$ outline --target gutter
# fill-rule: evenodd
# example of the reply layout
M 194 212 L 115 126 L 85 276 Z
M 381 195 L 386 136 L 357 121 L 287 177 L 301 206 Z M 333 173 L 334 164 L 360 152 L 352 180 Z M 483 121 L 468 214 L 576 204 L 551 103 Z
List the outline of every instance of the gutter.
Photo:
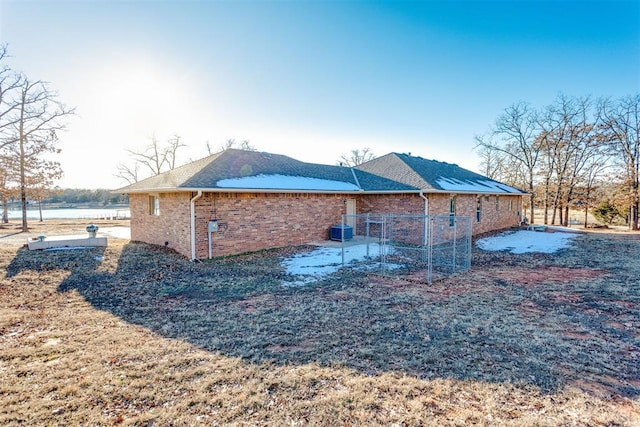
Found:
M 141 194 L 156 193 L 160 192 L 164 193 L 183 192 L 200 192 L 204 191 L 208 192 L 227 193 L 284 193 L 288 194 L 295 193 L 320 194 L 362 194 L 363 192 L 367 194 L 413 194 L 420 193 L 423 198 L 422 194 L 470 194 L 493 195 L 525 195 L 529 193 L 525 192 L 502 192 L 490 191 L 486 192 L 473 190 L 442 190 L 436 189 L 420 190 L 416 189 L 398 190 L 364 190 L 360 188 L 357 190 L 320 190 L 298 189 L 267 189 L 245 188 L 221 188 L 211 187 L 203 188 L 181 187 L 173 187 L 171 188 L 154 188 L 126 191 L 114 191 L 114 193 L 123 194 Z
M 221 193 L 253 193 L 262 194 L 267 193 L 271 194 L 275 193 L 290 194 L 300 193 L 309 194 L 361 194 L 365 192 L 368 194 L 414 194 L 418 193 L 419 189 L 395 190 L 384 190 L 376 191 L 364 190 L 361 188 L 353 190 L 319 190 L 297 189 L 267 189 L 245 188 L 218 188 L 214 187 L 208 188 L 174 188 L 163 189 L 147 189 L 123 192 L 117 194 L 132 194 L 169 193 L 200 192 L 199 191 Z
M 191 236 L 191 259 L 192 261 L 196 259 L 196 243 L 195 220 L 195 202 L 202 197 L 203 191 L 198 189 L 198 193 L 190 200 L 190 204 Z

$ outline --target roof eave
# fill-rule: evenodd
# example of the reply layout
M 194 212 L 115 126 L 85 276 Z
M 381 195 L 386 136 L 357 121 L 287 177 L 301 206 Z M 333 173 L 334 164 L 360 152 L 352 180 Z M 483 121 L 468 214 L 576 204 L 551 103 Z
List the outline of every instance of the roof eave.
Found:
M 131 189 L 127 190 L 125 186 L 124 188 L 113 190 L 112 189 L 112 193 L 124 194 L 145 193 L 154 193 L 179 192 L 184 190 L 174 187 L 157 187 L 147 188 Z
M 289 194 L 296 193 L 335 194 L 417 194 L 421 192 L 424 194 L 471 194 L 494 195 L 510 195 L 514 196 L 521 195 L 526 195 L 527 193 L 494 192 L 451 190 L 427 189 L 389 190 L 321 190 L 299 189 L 269 189 L 247 188 L 228 188 L 206 187 L 166 187 L 164 188 L 157 188 L 135 189 L 126 191 L 122 191 L 123 189 L 113 191 L 114 193 L 123 194 L 141 194 L 158 193 L 181 192 L 198 192 L 196 191 L 223 193 L 285 193 Z

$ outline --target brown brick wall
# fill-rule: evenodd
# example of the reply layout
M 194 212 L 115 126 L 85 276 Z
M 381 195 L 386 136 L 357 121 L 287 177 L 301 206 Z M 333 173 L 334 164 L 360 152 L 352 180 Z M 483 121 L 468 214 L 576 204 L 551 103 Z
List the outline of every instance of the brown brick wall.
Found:
M 357 198 L 357 206 L 358 214 L 375 213 L 389 213 L 424 214 L 424 201 L 419 195 L 413 194 L 385 195 L 377 195 L 362 195 Z
M 331 225 L 340 224 L 342 214 L 346 212 L 345 196 L 301 193 L 290 194 L 237 193 L 207 193 L 197 202 L 196 235 L 197 256 L 201 258 L 208 257 L 207 223 L 211 219 L 218 219 L 220 227 L 219 232 L 212 233 L 213 256 L 218 256 L 292 245 L 298 245 L 328 239 Z
M 481 196 L 481 208 L 480 223 L 476 219 L 477 196 L 472 194 L 455 195 L 456 215 L 472 217 L 472 230 L 473 236 L 493 230 L 504 229 L 519 225 L 522 196 L 510 196 L 504 195 L 498 197 L 498 209 L 496 209 L 496 196 Z M 358 200 L 358 213 L 381 213 L 386 212 L 416 214 L 424 214 L 424 201 L 418 194 L 407 194 L 405 195 L 371 195 L 361 196 Z M 429 215 L 449 215 L 451 194 L 427 194 L 429 201 Z
M 149 194 L 130 194 L 131 224 L 131 240 L 140 241 L 163 246 L 168 242 L 167 246 L 186 256 L 190 256 L 190 193 L 161 193 L 156 195 L 160 198 L 160 215 L 154 215 L 150 214 Z
M 345 199 L 355 198 L 357 213 L 382 213 L 387 212 L 417 214 L 424 214 L 424 201 L 418 194 L 398 195 L 332 195 L 297 193 L 291 194 L 238 193 L 205 193 L 196 203 L 196 255 L 199 259 L 208 257 L 208 243 L 207 222 L 212 219 L 219 219 L 220 230 L 212 234 L 213 257 L 306 243 L 328 239 L 330 226 L 341 222 L 341 215 L 346 213 Z M 130 195 L 132 239 L 159 245 L 165 244 L 186 256 L 191 257 L 190 206 L 191 193 L 160 193 L 160 216 L 149 214 L 149 195 L 134 194 Z M 521 208 L 521 196 L 500 196 L 497 211 L 494 196 L 482 197 L 481 223 L 476 221 L 476 195 L 457 195 L 456 200 L 456 214 L 472 217 L 473 235 L 496 229 L 503 229 L 517 225 L 519 221 L 518 213 Z M 450 194 L 429 194 L 429 213 L 448 215 Z M 509 198 L 512 202 L 509 210 Z
M 510 228 L 519 225 L 522 199 L 522 196 L 511 196 L 503 195 L 498 197 L 498 207 L 496 210 L 496 196 L 481 196 L 481 207 L 480 222 L 477 222 L 476 215 L 477 199 L 476 195 L 455 195 L 456 215 L 463 216 L 468 216 L 472 218 L 473 235 L 479 234 L 494 230 Z M 449 203 L 451 195 L 447 194 L 435 194 L 429 196 L 430 202 L 430 214 L 449 214 Z

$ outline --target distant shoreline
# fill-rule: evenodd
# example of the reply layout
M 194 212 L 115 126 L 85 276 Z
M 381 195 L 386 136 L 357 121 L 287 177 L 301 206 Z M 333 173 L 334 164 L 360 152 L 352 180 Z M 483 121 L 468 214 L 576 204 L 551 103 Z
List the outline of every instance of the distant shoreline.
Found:
M 90 219 L 130 219 L 130 210 L 128 205 L 114 205 L 94 207 L 79 207 L 87 205 L 77 205 L 71 208 L 67 203 L 63 206 L 47 206 L 43 205 L 41 210 L 37 207 L 30 206 L 27 210 L 27 219 L 40 219 L 41 214 L 43 219 Z M 22 218 L 22 209 L 8 209 L 8 215 L 9 219 L 15 219 Z
M 129 209 L 129 204 L 109 204 L 107 205 L 87 203 L 42 203 L 41 208 L 44 210 L 67 209 L 91 209 L 114 210 Z M 7 206 L 9 211 L 20 211 L 21 207 L 20 203 L 8 203 Z M 27 205 L 27 211 L 36 211 L 40 209 L 37 203 L 32 202 Z

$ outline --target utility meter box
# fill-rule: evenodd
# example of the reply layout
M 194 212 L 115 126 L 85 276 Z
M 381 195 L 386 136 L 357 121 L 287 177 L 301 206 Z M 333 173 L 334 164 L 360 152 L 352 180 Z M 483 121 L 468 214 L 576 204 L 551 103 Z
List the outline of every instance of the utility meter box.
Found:
M 210 220 L 208 223 L 208 232 L 218 232 L 219 227 L 218 222 L 218 220 Z

